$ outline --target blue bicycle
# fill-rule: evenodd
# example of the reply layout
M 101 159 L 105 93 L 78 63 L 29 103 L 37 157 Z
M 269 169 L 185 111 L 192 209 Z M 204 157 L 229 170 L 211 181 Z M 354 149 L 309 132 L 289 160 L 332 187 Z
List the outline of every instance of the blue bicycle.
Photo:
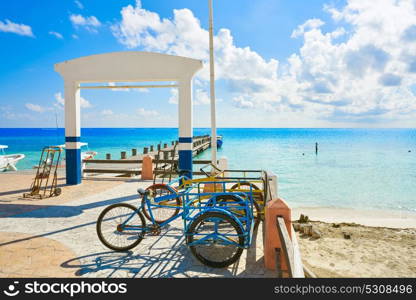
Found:
M 242 192 L 227 192 L 227 185 L 233 182 L 227 181 L 221 182 L 215 181 L 216 186 L 220 185 L 223 187 L 213 192 L 204 192 L 202 186 L 213 182 L 200 181 L 196 184 L 179 185 L 180 189 L 175 188 L 174 185 L 183 182 L 192 182 L 186 178 L 181 177 L 166 185 L 155 185 L 145 190 L 139 188 L 138 192 L 142 199 L 141 205 L 137 208 L 131 204 L 123 203 L 114 204 L 104 209 L 99 216 L 97 223 L 97 233 L 100 240 L 106 247 L 116 251 L 127 251 L 137 246 L 143 239 L 146 234 L 155 235 L 160 234 L 162 228 L 177 219 L 182 217 L 184 224 L 184 235 L 192 253 L 198 260 L 209 266 L 219 268 L 226 267 L 238 260 L 244 249 L 250 247 L 253 227 L 253 195 L 252 191 Z M 151 224 L 146 226 L 146 219 L 150 220 Z

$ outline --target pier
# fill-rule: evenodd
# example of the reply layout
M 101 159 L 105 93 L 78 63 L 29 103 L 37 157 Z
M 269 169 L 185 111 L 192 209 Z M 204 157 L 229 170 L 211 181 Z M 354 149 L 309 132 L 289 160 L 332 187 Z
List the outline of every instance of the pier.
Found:
M 178 147 L 179 141 L 171 141 L 170 144 L 166 143 L 162 143 L 155 146 L 151 145 L 143 148 L 142 153 L 139 154 L 137 147 L 132 149 L 129 151 L 121 151 L 119 159 L 112 159 L 111 154 L 106 154 L 106 159 L 96 160 L 83 160 L 83 169 L 84 177 L 87 173 L 91 176 L 101 174 L 111 174 L 117 176 L 137 176 L 142 174 L 143 159 L 145 156 L 149 156 L 153 158 L 153 164 L 158 165 L 164 165 L 167 169 L 173 163 L 177 163 L 179 158 L 178 155 Z M 193 138 L 192 156 L 195 157 L 211 147 L 211 138 L 208 134 L 203 136 L 197 136 Z M 208 164 L 210 160 L 194 160 L 193 164 Z M 167 172 L 159 169 L 158 170 L 154 169 L 154 175 L 163 175 Z M 194 172 L 195 175 L 200 175 L 200 172 Z

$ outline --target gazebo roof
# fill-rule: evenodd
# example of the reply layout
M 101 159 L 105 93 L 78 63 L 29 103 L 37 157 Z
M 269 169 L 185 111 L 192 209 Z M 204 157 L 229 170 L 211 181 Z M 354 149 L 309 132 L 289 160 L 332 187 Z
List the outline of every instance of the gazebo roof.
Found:
M 170 81 L 175 81 L 183 79 L 190 79 L 203 65 L 203 61 L 184 57 L 149 52 L 129 51 L 123 52 L 115 52 L 88 56 L 74 59 L 55 64 L 55 70 L 59 73 L 67 80 L 72 80 L 76 82 L 111 82 Z

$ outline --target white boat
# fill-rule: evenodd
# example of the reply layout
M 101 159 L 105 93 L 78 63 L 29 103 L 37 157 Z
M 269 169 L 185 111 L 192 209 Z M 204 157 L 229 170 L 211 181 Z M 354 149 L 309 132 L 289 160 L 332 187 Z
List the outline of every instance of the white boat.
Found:
M 25 157 L 25 155 L 23 154 L 16 154 L 6 155 L 5 153 L 5 149 L 9 148 L 8 147 L 7 145 L 0 145 L 0 171 L 6 171 L 11 170 L 15 171 L 17 170 L 16 166 L 17 162 Z
M 81 161 L 86 160 L 92 159 L 98 154 L 97 152 L 88 150 L 88 143 L 81 142 L 79 143 L 82 149 L 82 147 L 87 147 L 87 151 L 81 151 Z M 61 145 L 60 145 L 57 147 L 65 148 L 65 144 Z

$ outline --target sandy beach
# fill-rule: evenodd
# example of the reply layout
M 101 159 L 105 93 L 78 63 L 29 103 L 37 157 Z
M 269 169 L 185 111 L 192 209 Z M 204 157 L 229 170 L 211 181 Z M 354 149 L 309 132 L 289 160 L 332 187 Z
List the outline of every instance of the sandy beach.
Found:
M 367 226 L 395 228 L 416 228 L 416 212 L 393 210 L 369 210 L 361 209 L 326 207 L 301 207 L 292 209 L 292 219 L 295 220 L 299 219 L 300 214 L 307 215 L 312 220 L 320 221 L 330 223 L 340 223 L 342 222 L 355 223 Z
M 314 239 L 309 237 L 305 237 L 301 234 L 297 233 L 303 261 L 306 266 L 315 273 L 317 277 L 416 277 L 416 258 L 414 254 L 416 251 L 416 228 L 403 229 L 380 227 L 372 227 L 348 223 L 335 223 L 311 222 L 322 234 L 322 238 Z M 344 233 L 349 235 L 350 239 L 344 238 Z
M 344 208 L 295 208 L 292 212 L 292 219 L 298 221 L 300 214 L 308 215 L 313 226 L 318 229 L 321 234 L 321 238 L 315 239 L 297 232 L 303 263 L 318 277 L 416 277 L 416 257 L 411 254 L 416 253 L 416 214 L 411 212 L 376 210 L 360 210 Z M 349 239 L 345 238 L 344 234 L 350 235 Z

